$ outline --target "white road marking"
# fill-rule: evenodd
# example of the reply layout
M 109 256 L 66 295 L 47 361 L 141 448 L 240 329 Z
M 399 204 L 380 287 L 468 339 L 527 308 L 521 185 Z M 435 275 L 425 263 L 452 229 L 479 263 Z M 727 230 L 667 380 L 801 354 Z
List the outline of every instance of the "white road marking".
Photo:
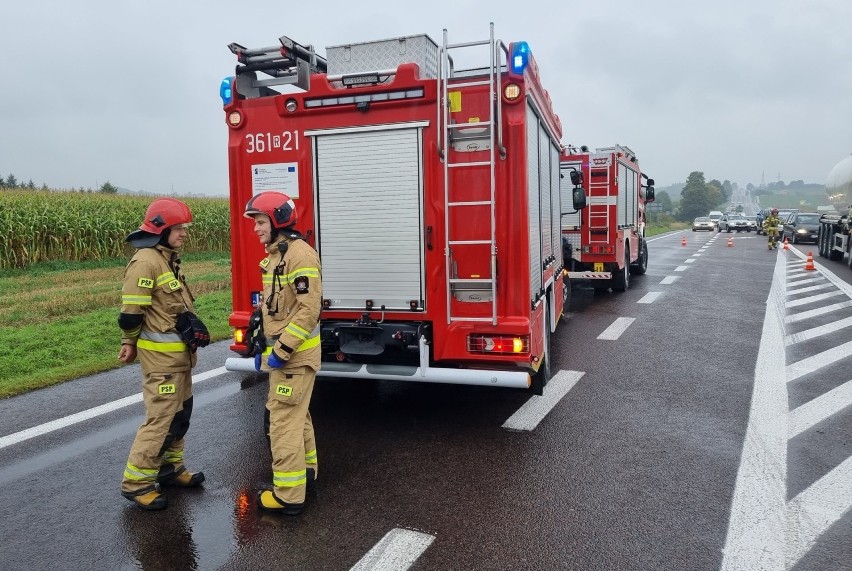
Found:
M 635 318 L 619 317 L 597 337 L 597 339 L 606 340 L 617 340 L 635 320 Z
M 819 316 L 852 306 L 852 301 L 845 301 L 815 309 L 802 312 L 785 317 L 784 322 L 787 324 L 799 322 L 814 317 Z
M 852 404 L 852 379 L 826 393 L 802 405 L 790 412 L 788 424 L 788 437 L 792 438 L 809 429 Z
M 681 276 L 667 276 L 659 283 L 666 285 L 674 283 Z
M 804 287 L 805 288 L 787 289 L 787 296 L 810 292 L 830 288 L 833 284 L 828 282 L 822 284 Z
M 674 271 L 677 272 L 681 272 L 686 270 L 687 268 L 688 270 L 688 266 L 677 266 Z
M 810 296 L 786 302 L 786 308 L 792 308 L 839 296 L 845 295 L 843 291 L 836 290 L 834 291 Z
M 788 289 L 791 287 L 800 285 L 804 284 L 817 282 L 826 279 L 824 276 L 818 276 L 816 277 L 799 280 L 792 280 L 788 281 Z
M 52 432 L 119 409 L 141 401 L 143 394 L 139 393 L 95 407 L 21 431 L 0 438 L 0 449 L 39 436 Z M 219 368 L 193 375 L 193 384 L 195 384 L 226 373 L 225 366 Z
M 841 320 L 813 328 L 789 335 L 785 339 L 785 345 L 791 345 L 805 341 L 840 330 L 846 327 L 852 326 L 852 317 L 848 317 Z
M 648 304 L 653 303 L 656 299 L 662 295 L 662 292 L 649 292 L 636 303 L 644 304 Z
M 786 415 L 788 411 L 788 399 L 784 374 L 785 349 L 783 343 L 783 324 L 784 258 L 779 254 L 767 303 L 755 369 L 752 402 L 731 507 L 731 512 L 723 554 L 721 571 L 781 570 L 785 568 L 784 536 L 787 459 Z
M 428 534 L 401 528 L 395 528 L 389 532 L 360 560 L 352 567 L 350 571 L 403 571 L 408 569 L 432 543 L 436 537 Z
M 685 263 L 690 264 L 695 262 L 696 260 L 694 258 L 690 258 L 690 259 L 685 260 Z
M 794 270 L 792 271 L 788 271 L 787 275 L 789 279 L 793 279 L 807 274 L 816 270 Z
M 504 428 L 514 430 L 523 430 L 532 431 L 550 411 L 580 379 L 586 373 L 578 371 L 571 371 L 561 370 L 546 384 L 543 396 L 533 396 L 501 426 Z
M 820 535 L 852 509 L 852 455 L 839 465 L 802 492 L 788 503 L 787 520 L 787 569 L 791 568 L 813 547 Z
M 702 254 L 700 252 L 693 254 L 694 259 L 696 257 L 700 257 Z
M 787 372 L 786 376 L 788 383 L 793 381 L 804 375 L 848 357 L 852 348 L 852 341 L 851 341 L 803 359 L 786 367 Z

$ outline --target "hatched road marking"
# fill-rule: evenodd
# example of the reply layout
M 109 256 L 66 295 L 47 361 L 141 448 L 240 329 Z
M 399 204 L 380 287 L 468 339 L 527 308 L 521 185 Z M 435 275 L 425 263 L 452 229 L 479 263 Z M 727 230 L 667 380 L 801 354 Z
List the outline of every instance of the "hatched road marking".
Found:
M 822 535 L 852 510 L 852 455 L 787 502 L 787 449 L 789 440 L 811 429 L 852 405 L 852 379 L 789 411 L 788 385 L 794 381 L 850 356 L 852 340 L 785 366 L 786 352 L 784 347 L 852 326 L 852 316 L 784 337 L 784 324 L 797 322 L 850 307 L 849 301 L 791 315 L 785 315 L 787 309 L 803 304 L 784 303 L 782 298 L 798 292 L 789 290 L 784 295 L 786 277 L 783 266 L 787 256 L 780 250 L 769 295 L 755 371 L 753 397 L 731 509 L 722 565 L 723 570 L 747 571 L 752 569 L 791 570 L 816 545 Z M 852 298 L 852 288 L 824 267 L 816 267 L 840 291 L 831 295 L 823 294 L 800 300 L 820 301 L 841 293 Z M 804 257 L 796 248 L 790 248 L 794 255 Z M 802 288 L 801 292 L 824 288 Z

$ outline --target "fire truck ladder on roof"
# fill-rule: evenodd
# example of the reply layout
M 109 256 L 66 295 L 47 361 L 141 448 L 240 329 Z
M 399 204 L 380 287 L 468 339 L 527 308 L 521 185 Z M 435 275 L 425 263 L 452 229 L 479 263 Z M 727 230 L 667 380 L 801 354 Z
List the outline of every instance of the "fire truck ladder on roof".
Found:
M 490 322 L 496 325 L 497 295 L 497 253 L 495 235 L 495 146 L 503 153 L 499 122 L 500 110 L 500 66 L 492 21 L 490 25 L 490 37 L 486 40 L 449 44 L 447 30 L 443 29 L 443 43 L 441 49 L 438 78 L 439 84 L 438 132 L 442 139 L 438 144 L 443 161 L 445 197 L 444 219 L 445 237 L 445 268 L 447 287 L 447 322 Z M 489 86 L 488 117 L 476 123 L 450 123 L 449 89 L 460 94 L 466 87 Z M 488 167 L 489 171 L 490 200 L 466 201 L 451 201 L 451 169 L 470 169 L 477 173 Z M 466 240 L 455 239 L 451 230 L 451 209 L 463 209 L 487 205 L 490 211 L 488 233 L 480 239 Z M 486 277 L 473 277 L 459 278 L 452 253 L 468 246 L 490 246 L 490 275 Z M 490 65 L 486 73 L 476 76 L 456 74 L 450 50 L 475 46 L 488 46 L 490 55 Z M 453 295 L 473 294 L 480 300 L 487 297 L 491 305 L 491 317 L 453 315 Z M 451 161 L 454 143 L 469 143 L 487 141 L 489 149 L 488 161 Z M 467 81 L 457 81 L 461 77 L 472 77 Z M 449 81 L 454 78 L 455 82 L 449 87 Z

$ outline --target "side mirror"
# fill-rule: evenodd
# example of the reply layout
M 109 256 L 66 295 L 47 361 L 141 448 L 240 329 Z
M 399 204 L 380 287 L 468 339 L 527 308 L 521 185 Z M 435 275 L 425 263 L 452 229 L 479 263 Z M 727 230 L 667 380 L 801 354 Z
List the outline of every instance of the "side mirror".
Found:
M 584 181 L 584 177 L 582 172 L 577 170 L 571 170 L 570 177 L 571 177 L 571 181 L 574 186 L 582 186 Z
M 578 186 L 572 189 L 572 195 L 573 205 L 574 209 L 578 211 L 586 207 L 586 194 L 584 188 L 580 186 Z M 573 172 L 572 174 L 572 180 L 573 178 Z
M 655 198 L 655 192 L 654 188 L 652 184 L 652 179 L 649 179 L 649 183 L 645 191 L 645 202 L 648 203 L 654 202 Z
M 648 187 L 652 187 L 656 184 L 655 183 L 654 179 L 650 178 L 648 178 L 647 181 L 647 185 Z

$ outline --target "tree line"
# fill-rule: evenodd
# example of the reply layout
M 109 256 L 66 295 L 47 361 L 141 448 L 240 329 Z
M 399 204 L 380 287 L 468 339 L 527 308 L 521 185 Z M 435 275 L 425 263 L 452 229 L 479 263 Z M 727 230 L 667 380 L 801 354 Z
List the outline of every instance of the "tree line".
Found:
M 4 179 L 0 174 L 0 190 L 12 189 L 37 190 L 36 186 L 32 179 L 25 183 L 23 181 L 19 182 L 15 175 L 11 173 Z M 91 188 L 85 189 L 82 187 L 78 188 L 80 193 L 89 192 L 87 193 L 97 192 L 107 194 L 116 194 L 119 189 L 108 181 L 99 187 L 96 191 Z M 39 190 L 46 191 L 52 190 L 46 184 L 42 184 Z M 72 187 L 71 191 L 75 191 Z
M 714 179 L 706 181 L 704 173 L 700 171 L 693 171 L 687 178 L 680 191 L 680 200 L 676 208 L 668 191 L 660 190 L 656 193 L 655 202 L 660 205 L 662 213 L 649 213 L 649 219 L 653 222 L 658 221 L 662 222 L 674 220 L 689 221 L 699 216 L 706 216 L 710 211 L 718 209 L 724 204 L 728 202 L 733 194 L 734 185 L 730 180 L 721 181 Z

